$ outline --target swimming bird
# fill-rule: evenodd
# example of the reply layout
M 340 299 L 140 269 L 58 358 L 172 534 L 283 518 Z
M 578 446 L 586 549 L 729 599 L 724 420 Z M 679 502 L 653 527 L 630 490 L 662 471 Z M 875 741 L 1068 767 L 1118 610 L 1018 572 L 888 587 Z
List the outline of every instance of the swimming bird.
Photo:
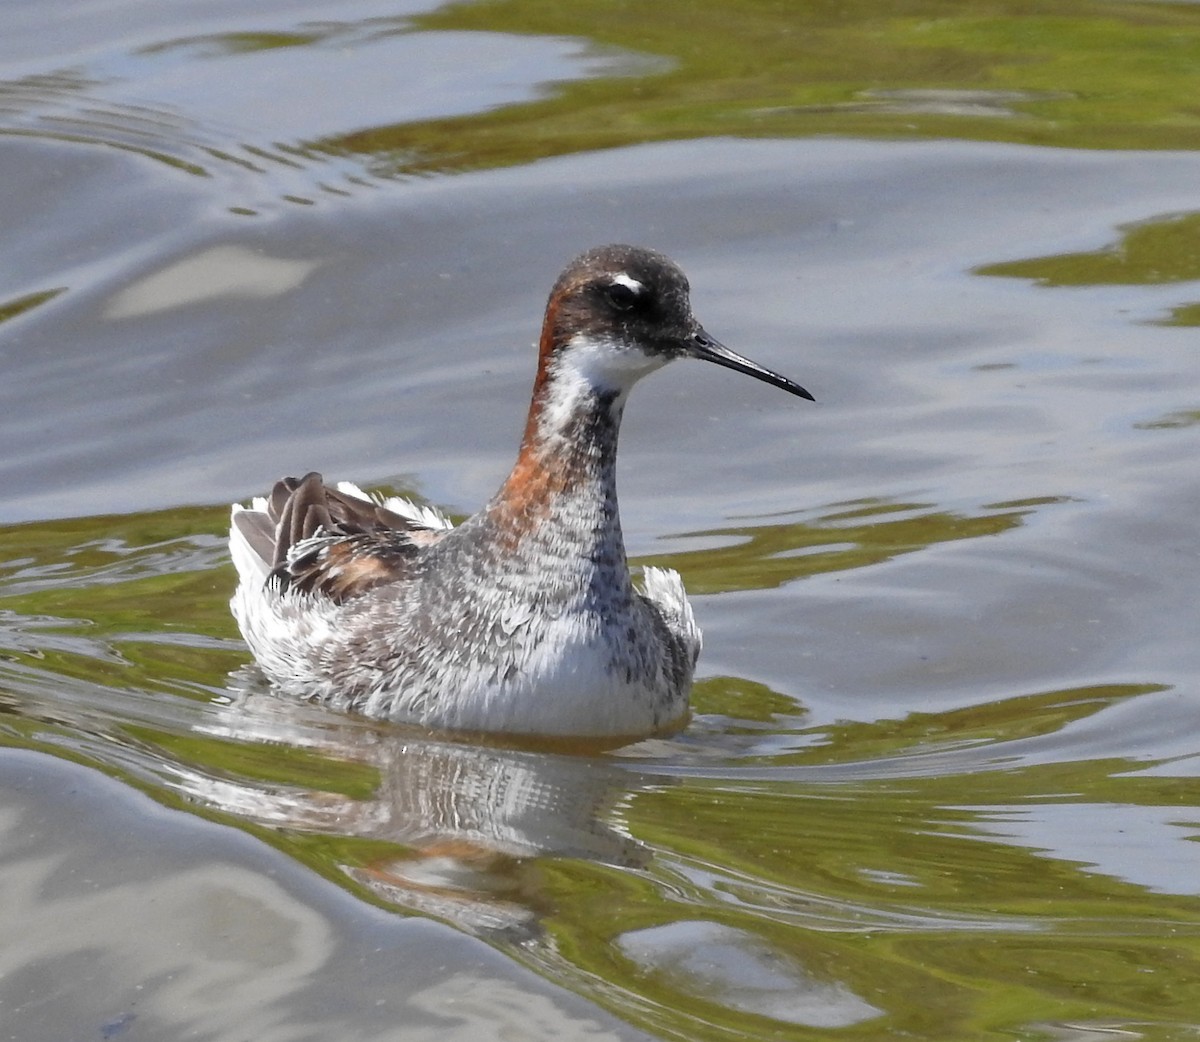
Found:
M 327 486 L 318 473 L 281 480 L 268 497 L 232 507 L 230 547 L 240 580 L 230 607 L 263 673 L 278 689 L 338 708 L 435 729 L 545 736 L 633 739 L 684 727 L 701 636 L 678 572 L 647 567 L 637 590 L 627 565 L 615 485 L 618 432 L 628 394 L 638 380 L 677 358 L 695 358 L 716 363 L 812 401 L 802 386 L 734 352 L 709 335 L 692 314 L 687 277 L 668 257 L 648 249 L 611 244 L 584 253 L 567 266 L 553 286 L 544 315 L 530 409 L 514 468 L 488 504 L 457 527 L 437 511 L 399 498 L 375 499 L 349 483 Z

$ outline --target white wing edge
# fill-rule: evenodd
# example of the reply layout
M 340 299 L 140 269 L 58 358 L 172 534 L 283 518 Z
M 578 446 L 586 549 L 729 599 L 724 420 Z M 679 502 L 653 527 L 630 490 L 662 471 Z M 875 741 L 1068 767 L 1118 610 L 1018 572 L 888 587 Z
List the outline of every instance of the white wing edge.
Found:
M 433 530 L 451 530 L 454 526 L 453 522 L 434 506 L 417 504 L 407 498 L 398 496 L 386 497 L 368 494 L 355 484 L 344 481 L 337 483 L 336 487 L 339 492 L 366 502 L 376 503 L 422 527 Z

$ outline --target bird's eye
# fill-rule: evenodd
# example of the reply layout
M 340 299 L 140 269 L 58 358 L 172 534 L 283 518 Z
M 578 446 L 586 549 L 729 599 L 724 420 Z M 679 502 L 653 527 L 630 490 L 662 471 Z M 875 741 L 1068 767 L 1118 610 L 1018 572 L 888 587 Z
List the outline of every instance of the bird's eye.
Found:
M 605 291 L 608 302 L 616 309 L 622 311 L 632 310 L 638 302 L 640 295 L 638 291 L 623 282 L 614 282 L 606 287 Z

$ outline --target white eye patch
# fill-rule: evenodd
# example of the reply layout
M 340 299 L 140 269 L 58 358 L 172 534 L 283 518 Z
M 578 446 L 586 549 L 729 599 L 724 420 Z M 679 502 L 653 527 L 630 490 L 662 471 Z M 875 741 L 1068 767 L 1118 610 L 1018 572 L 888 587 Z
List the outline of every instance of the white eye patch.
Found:
M 643 284 L 625 273 L 618 273 L 612 277 L 612 284 L 622 286 L 637 295 L 641 294 L 646 290 Z

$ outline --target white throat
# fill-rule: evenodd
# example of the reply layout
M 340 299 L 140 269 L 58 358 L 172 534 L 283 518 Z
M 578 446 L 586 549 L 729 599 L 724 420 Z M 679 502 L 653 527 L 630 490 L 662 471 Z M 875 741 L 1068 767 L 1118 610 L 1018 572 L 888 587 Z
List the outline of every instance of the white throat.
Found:
M 595 396 L 614 396 L 613 407 L 618 413 L 622 410 L 629 391 L 638 380 L 666 364 L 669 359 L 661 355 L 651 355 L 636 347 L 606 338 L 597 338 L 577 333 L 555 359 L 547 396 L 542 404 L 541 431 L 545 436 L 563 430 Z

